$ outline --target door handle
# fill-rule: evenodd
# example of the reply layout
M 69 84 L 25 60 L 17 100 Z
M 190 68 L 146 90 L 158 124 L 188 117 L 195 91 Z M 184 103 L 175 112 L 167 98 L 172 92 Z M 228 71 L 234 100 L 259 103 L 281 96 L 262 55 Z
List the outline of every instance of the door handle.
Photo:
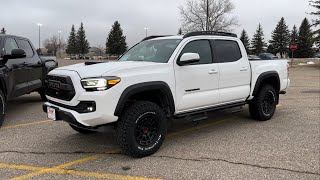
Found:
M 207 73 L 212 74 L 217 74 L 219 72 L 216 70 L 211 70 Z
M 243 67 L 239 70 L 242 71 L 247 71 L 249 69 L 245 67 Z

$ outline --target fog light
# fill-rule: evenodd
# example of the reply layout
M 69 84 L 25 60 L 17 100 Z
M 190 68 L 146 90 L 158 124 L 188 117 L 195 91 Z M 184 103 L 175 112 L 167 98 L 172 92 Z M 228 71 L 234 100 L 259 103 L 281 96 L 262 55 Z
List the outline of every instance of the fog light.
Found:
M 90 112 L 94 111 L 94 108 L 92 107 L 87 107 L 87 110 Z

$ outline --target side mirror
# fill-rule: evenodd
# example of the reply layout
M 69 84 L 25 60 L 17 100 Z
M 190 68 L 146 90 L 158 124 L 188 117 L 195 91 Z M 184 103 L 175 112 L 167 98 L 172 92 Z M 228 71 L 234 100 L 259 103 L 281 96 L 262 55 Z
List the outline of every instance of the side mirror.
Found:
M 3 58 L 6 59 L 12 59 L 25 58 L 26 56 L 26 52 L 22 49 L 13 49 L 11 52 L 11 54 L 6 55 L 5 54 Z
M 181 66 L 189 64 L 195 63 L 200 61 L 200 57 L 198 53 L 184 53 L 180 58 L 178 62 L 176 63 Z

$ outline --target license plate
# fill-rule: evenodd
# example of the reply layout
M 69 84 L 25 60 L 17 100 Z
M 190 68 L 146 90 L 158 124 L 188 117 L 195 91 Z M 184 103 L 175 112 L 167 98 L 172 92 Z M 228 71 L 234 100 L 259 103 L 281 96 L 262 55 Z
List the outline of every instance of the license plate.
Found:
M 60 87 L 60 82 L 53 81 L 49 81 L 48 83 L 48 87 L 54 89 L 58 89 L 59 91 Z
M 47 114 L 49 119 L 56 120 L 56 112 L 54 108 L 48 107 L 47 108 Z

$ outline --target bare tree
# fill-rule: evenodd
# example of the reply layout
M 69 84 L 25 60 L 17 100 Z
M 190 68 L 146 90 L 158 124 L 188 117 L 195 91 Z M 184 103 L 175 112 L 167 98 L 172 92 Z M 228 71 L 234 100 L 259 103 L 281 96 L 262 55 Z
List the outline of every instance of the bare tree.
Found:
M 54 55 L 56 56 L 58 52 L 59 52 L 65 49 L 66 45 L 64 41 L 60 39 L 56 36 L 55 35 L 51 37 L 44 40 L 44 47 L 49 51 L 46 53 Z
M 188 0 L 185 6 L 181 6 L 179 7 L 182 25 L 184 32 L 197 31 L 206 31 L 204 30 L 213 31 L 231 31 L 233 26 L 238 26 L 238 21 L 236 17 L 231 15 L 231 14 L 235 8 L 233 4 L 230 0 Z M 208 17 L 206 16 L 208 11 Z

